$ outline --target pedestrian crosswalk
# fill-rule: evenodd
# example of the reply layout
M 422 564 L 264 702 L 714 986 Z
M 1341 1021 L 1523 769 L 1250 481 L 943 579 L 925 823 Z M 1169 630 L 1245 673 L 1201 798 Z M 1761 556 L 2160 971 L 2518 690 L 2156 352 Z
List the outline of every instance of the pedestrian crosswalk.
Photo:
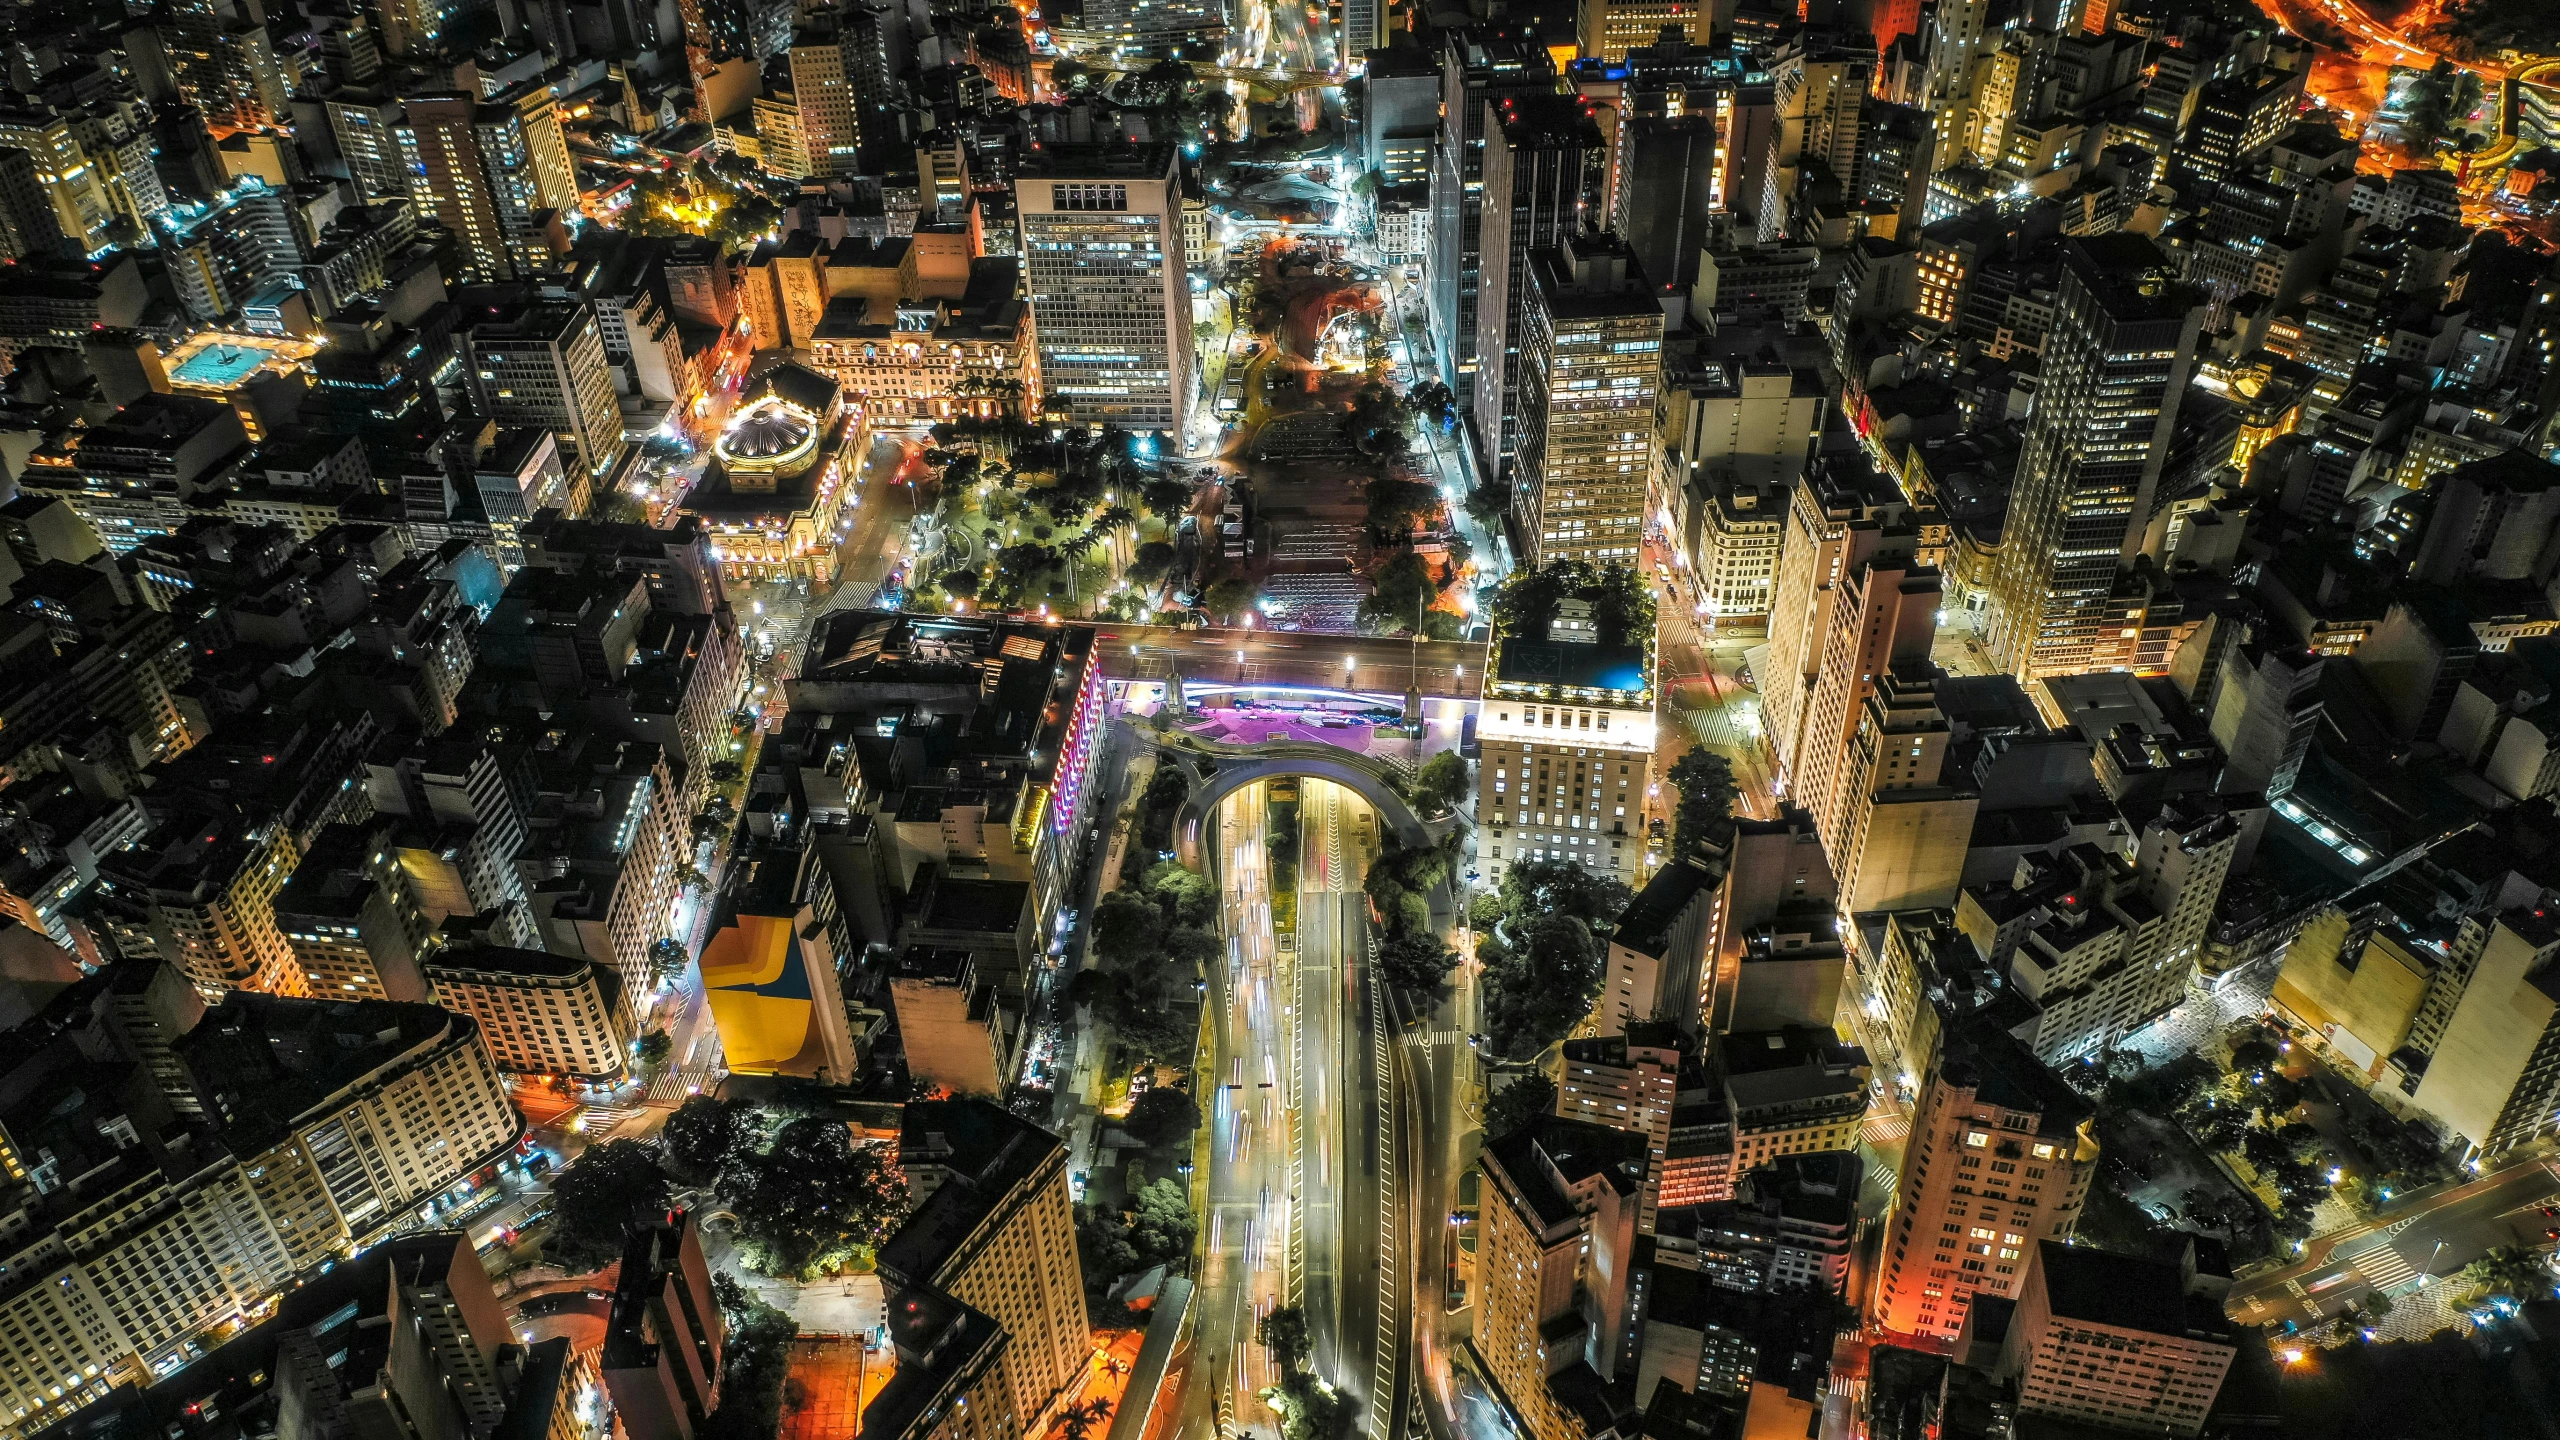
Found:
M 598 1135 L 608 1133 L 639 1112 L 640 1107 L 600 1106 L 587 1106 L 580 1115 L 580 1127 L 587 1135 Z
M 1871 1165 L 1867 1177 L 1869 1187 L 1881 1196 L 1890 1198 L 1897 1188 L 1898 1176 L 1892 1168 L 1878 1162 Z
M 1464 1044 L 1466 1034 L 1459 1029 L 1451 1028 L 1408 1033 L 1403 1037 L 1404 1043 L 1410 1046 L 1426 1050 L 1435 1046 L 1448 1046 Z
M 1888 1113 L 1869 1116 L 1863 1123 L 1862 1136 L 1868 1144 L 1894 1144 L 1907 1140 L 1910 1130 L 1909 1116 Z
M 2352 1257 L 2350 1262 L 2363 1279 L 2377 1288 L 2386 1290 L 2416 1278 L 2419 1272 L 2393 1245 L 2386 1243 L 2362 1251 Z

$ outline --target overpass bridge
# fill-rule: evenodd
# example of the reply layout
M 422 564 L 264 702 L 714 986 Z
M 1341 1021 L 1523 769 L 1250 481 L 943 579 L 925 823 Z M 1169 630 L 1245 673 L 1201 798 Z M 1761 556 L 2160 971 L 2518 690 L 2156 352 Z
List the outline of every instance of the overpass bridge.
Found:
M 1325 692 L 1400 705 L 1409 692 L 1418 691 L 1423 701 L 1481 702 L 1488 646 L 1469 641 L 1430 641 L 1241 628 L 1186 629 L 1097 623 L 1095 661 L 1108 682 L 1166 682 L 1178 671 L 1188 695 L 1236 689 Z

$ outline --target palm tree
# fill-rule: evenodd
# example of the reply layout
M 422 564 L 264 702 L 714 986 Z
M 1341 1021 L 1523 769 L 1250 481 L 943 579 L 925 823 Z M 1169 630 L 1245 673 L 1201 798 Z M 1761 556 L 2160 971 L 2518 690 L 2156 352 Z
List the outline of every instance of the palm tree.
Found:
M 1069 1405 L 1061 1415 L 1059 1424 L 1064 1440 L 1087 1440 L 1093 1428 L 1112 1414 L 1113 1406 L 1109 1400 L 1098 1398 Z
M 1137 518 L 1135 512 L 1125 505 L 1113 504 L 1101 512 L 1093 522 L 1092 533 L 1109 538 L 1113 543 L 1113 551 L 1116 565 L 1124 571 L 1129 562 L 1128 549 L 1134 538 Z

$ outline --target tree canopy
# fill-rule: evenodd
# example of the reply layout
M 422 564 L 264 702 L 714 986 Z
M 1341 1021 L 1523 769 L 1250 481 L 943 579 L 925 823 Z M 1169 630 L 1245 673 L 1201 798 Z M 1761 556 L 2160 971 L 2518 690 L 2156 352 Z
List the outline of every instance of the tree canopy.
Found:
M 1701 854 L 1709 837 L 1731 818 L 1739 793 L 1729 760 L 1702 745 L 1691 748 L 1670 770 L 1667 777 L 1679 796 L 1674 813 L 1673 851 L 1682 857 Z
M 836 1271 L 884 1239 L 906 1215 L 907 1189 L 902 1171 L 882 1146 L 855 1145 L 844 1123 L 821 1117 L 806 1117 L 786 1123 L 763 1151 L 733 1157 L 718 1182 L 721 1200 L 738 1216 L 738 1232 L 752 1261 L 769 1274 L 796 1276 Z
M 672 1189 L 657 1152 L 639 1140 L 619 1139 L 589 1148 L 553 1179 L 554 1222 L 548 1246 L 566 1269 L 595 1269 L 620 1258 L 624 1248 L 626 1226 L 660 1217 L 668 1207 Z

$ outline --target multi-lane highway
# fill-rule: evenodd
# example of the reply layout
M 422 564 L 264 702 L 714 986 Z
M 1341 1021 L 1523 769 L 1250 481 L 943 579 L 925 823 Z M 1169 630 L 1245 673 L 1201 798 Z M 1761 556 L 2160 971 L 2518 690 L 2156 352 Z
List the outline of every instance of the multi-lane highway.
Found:
M 1383 1438 L 1393 1427 L 1410 1313 L 1410 1210 L 1398 1184 L 1394 1032 L 1384 994 L 1369 983 L 1364 877 L 1376 847 L 1377 818 L 1365 803 L 1341 786 L 1300 780 L 1301 842 L 1294 924 L 1274 926 L 1266 842 L 1269 787 L 1245 786 L 1222 803 L 1213 822 L 1226 954 L 1209 978 L 1213 1082 L 1206 1238 L 1197 1307 L 1199 1371 L 1210 1383 L 1191 1387 L 1186 1425 L 1272 1434 L 1276 1422 L 1256 1393 L 1279 1377 L 1254 1333 L 1260 1317 L 1279 1304 L 1300 1305 L 1309 1320 L 1315 1373 L 1355 1400 L 1357 1433 Z
M 2234 1285 L 2226 1307 L 2232 1318 L 2252 1325 L 2309 1324 L 2338 1312 L 2375 1289 L 2398 1292 L 2424 1277 L 2449 1275 L 2496 1246 L 2540 1246 L 2560 1220 L 2542 1214 L 2544 1206 L 2560 1207 L 2560 1162 L 2540 1156 L 2461 1184 L 2445 1187 L 2371 1223 L 2313 1238 L 2300 1261 Z
M 1266 787 L 1252 784 L 1231 795 L 1214 818 L 1226 956 L 1208 977 L 1213 1051 L 1209 1072 L 1216 1087 L 1206 1099 L 1211 1138 L 1204 1261 L 1198 1295 L 1199 1347 L 1211 1384 L 1193 1387 L 1193 1421 L 1235 1426 L 1272 1427 L 1273 1419 L 1256 1394 L 1276 1378 L 1268 1357 L 1254 1339 L 1258 1318 L 1285 1301 L 1297 1196 L 1292 1174 L 1285 1001 L 1274 929 L 1264 831 Z

